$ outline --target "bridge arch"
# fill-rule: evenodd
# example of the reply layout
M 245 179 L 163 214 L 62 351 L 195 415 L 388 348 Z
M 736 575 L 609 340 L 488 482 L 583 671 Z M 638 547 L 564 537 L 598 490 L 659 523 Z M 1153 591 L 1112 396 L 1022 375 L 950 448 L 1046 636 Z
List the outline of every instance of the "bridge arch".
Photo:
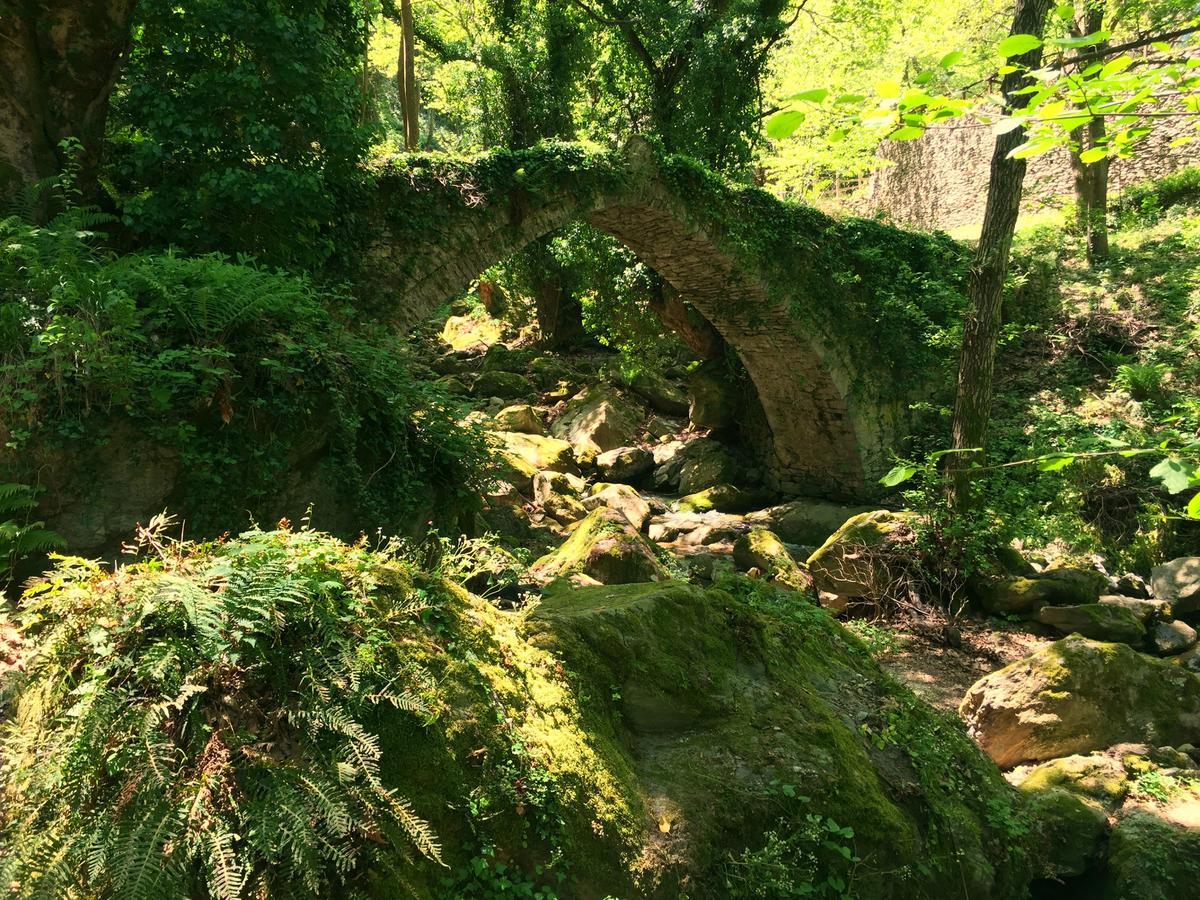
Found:
M 835 220 L 809 208 L 781 202 L 760 191 L 730 186 L 689 160 L 667 156 L 640 139 L 620 153 L 590 154 L 575 145 L 549 145 L 522 152 L 496 152 L 465 161 L 410 157 L 381 173 L 370 215 L 366 284 L 394 322 L 413 323 L 464 290 L 486 269 L 539 238 L 574 221 L 585 221 L 620 240 L 685 298 L 713 325 L 741 360 L 757 394 L 770 433 L 764 461 L 777 487 L 791 493 L 847 498 L 867 498 L 907 429 L 907 403 L 928 386 L 931 357 L 926 335 L 958 302 L 959 253 L 951 241 L 904 232 L 861 220 Z

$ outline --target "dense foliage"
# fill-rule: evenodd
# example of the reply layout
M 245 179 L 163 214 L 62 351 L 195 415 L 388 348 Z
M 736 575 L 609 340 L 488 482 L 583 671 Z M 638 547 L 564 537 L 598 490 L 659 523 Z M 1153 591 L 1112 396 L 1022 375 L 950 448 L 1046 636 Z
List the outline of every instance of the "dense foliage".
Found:
M 315 532 L 250 532 L 231 542 L 193 546 L 171 542 L 161 521 L 141 534 L 145 560 L 108 572 L 92 561 L 67 557 L 26 595 L 22 616 L 26 632 L 37 637 L 37 649 L 15 686 L 23 690 L 17 715 L 0 735 L 6 775 L 0 801 L 0 878 L 21 886 L 23 898 L 105 894 L 132 899 L 203 895 L 230 900 L 246 896 L 327 896 L 370 857 L 414 849 L 438 859 L 438 839 L 406 799 L 380 781 L 379 709 L 386 706 L 425 721 L 437 715 L 436 686 L 405 650 L 405 636 L 423 628 L 419 615 L 437 600 L 385 554 L 350 548 Z
M 365 48 L 365 8 L 356 0 L 321 0 L 317 3 L 288 0 L 203 0 L 182 5 L 164 0 L 141 2 L 132 49 L 114 109 L 113 173 L 127 226 L 143 241 L 201 251 L 248 252 L 270 263 L 316 268 L 345 246 L 364 176 L 359 167 L 374 133 L 361 84 L 361 61 Z
M 90 214 L 76 209 L 42 229 L 9 219 L 0 226 L 0 361 L 0 430 L 10 451 L 6 469 L 31 464 L 40 448 L 62 447 L 73 453 L 98 446 L 128 423 L 141 435 L 178 455 L 181 476 L 171 498 L 193 527 L 211 533 L 244 525 L 246 514 L 279 515 L 274 502 L 297 464 L 309 458 L 309 477 L 337 483 L 342 499 L 379 525 L 400 529 L 436 506 L 443 513 L 472 501 L 480 487 L 481 438 L 455 423 L 456 409 L 443 393 L 408 373 L 404 343 L 380 326 L 350 324 L 347 298 L 295 275 L 286 275 L 217 255 L 189 257 L 169 252 L 115 256 L 100 249 L 100 237 L 86 228 Z

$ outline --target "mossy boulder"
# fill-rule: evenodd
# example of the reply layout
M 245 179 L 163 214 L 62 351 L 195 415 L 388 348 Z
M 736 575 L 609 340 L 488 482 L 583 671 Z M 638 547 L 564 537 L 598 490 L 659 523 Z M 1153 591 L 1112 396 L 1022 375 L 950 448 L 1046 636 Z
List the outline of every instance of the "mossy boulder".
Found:
M 1196 896 L 1200 881 L 1200 824 L 1187 825 L 1172 821 L 1150 808 L 1134 809 L 1120 818 L 1110 837 L 1104 896 L 1110 900 L 1185 900 Z
M 775 534 L 764 528 L 755 528 L 738 537 L 733 546 L 733 561 L 744 571 L 755 567 L 778 584 L 798 590 L 804 590 L 808 585 L 808 580 L 787 549 Z
M 681 454 L 678 466 L 677 488 L 681 493 L 688 495 L 696 493 L 716 485 L 732 481 L 738 474 L 738 465 L 730 451 L 721 444 L 710 439 L 698 439 L 687 444 Z
M 532 383 L 523 375 L 516 373 L 497 370 L 480 373 L 473 386 L 473 392 L 476 397 L 496 397 L 502 400 L 513 400 L 532 397 L 537 393 Z
M 533 355 L 530 351 L 511 348 L 501 343 L 490 345 L 483 356 L 480 371 L 484 373 L 498 371 L 523 374 L 527 371 Z
M 853 872 L 855 898 L 945 897 L 1000 898 L 1023 896 L 1030 871 L 1019 830 L 1017 796 L 953 721 L 934 712 L 881 672 L 867 651 L 822 611 L 796 594 L 739 578 L 722 591 L 675 583 L 577 588 L 556 584 L 527 620 L 528 641 L 562 663 L 568 678 L 589 701 L 597 749 L 620 748 L 626 755 L 621 780 L 641 802 L 640 832 L 633 845 L 608 844 L 619 860 L 622 848 L 638 879 L 636 889 L 623 891 L 613 883 L 578 886 L 569 896 L 726 897 L 729 860 L 757 859 L 768 830 L 794 838 L 794 858 L 783 862 L 799 871 L 810 865 L 814 883 Z M 852 829 L 853 838 L 836 837 L 862 864 L 854 864 L 825 845 L 826 832 L 804 834 L 811 815 Z
M 896 548 L 912 541 L 915 517 L 909 513 L 876 510 L 851 517 L 826 540 L 807 560 L 807 568 L 817 590 L 848 599 L 878 599 L 893 581 L 889 558 Z
M 1066 756 L 1040 764 L 1030 770 L 1019 784 L 1020 790 L 1032 793 L 1051 791 L 1067 791 L 1093 801 L 1111 812 L 1120 807 L 1129 792 L 1129 780 L 1124 766 L 1121 761 L 1104 754 Z
M 1102 749 L 1123 742 L 1178 743 L 1200 739 L 1200 678 L 1183 668 L 1134 650 L 1125 644 L 1096 642 L 1073 634 L 977 681 L 968 691 L 959 710 L 979 745 L 1002 767 Z
M 501 340 L 503 328 L 501 321 L 491 318 L 483 310 L 463 315 L 449 316 L 440 334 L 441 339 L 455 351 L 466 350 L 483 350 Z
M 576 499 L 580 499 L 587 488 L 587 483 L 582 477 L 570 472 L 562 472 L 551 470 L 544 470 L 538 472 L 533 478 L 533 498 L 536 502 L 545 503 L 552 494 L 561 494 Z
M 1063 634 L 1077 633 L 1093 640 L 1126 643 L 1140 648 L 1146 641 L 1146 628 L 1135 612 L 1123 607 L 1110 604 L 1093 603 L 1074 606 L 1045 606 L 1038 610 L 1034 617 L 1038 622 L 1051 626 Z
M 706 512 L 714 510 L 727 513 L 742 513 L 754 509 L 763 502 L 764 496 L 763 492 L 736 487 L 730 484 L 718 484 L 702 491 L 681 497 L 676 504 L 676 509 L 682 513 Z
M 1034 856 L 1038 875 L 1043 878 L 1061 879 L 1080 876 L 1103 858 L 1108 831 L 1107 817 L 1103 809 L 1066 790 L 1050 789 L 1028 792 L 1026 811 L 1033 824 L 1033 830 L 1036 837 Z
M 658 556 L 657 548 L 636 530 L 620 512 L 602 507 L 591 512 L 577 524 L 570 536 L 560 547 L 537 560 L 531 568 L 531 576 L 544 582 L 574 574 L 583 574 L 603 584 L 620 584 L 666 580 L 670 576 Z
M 545 428 L 540 416 L 535 408 L 528 404 L 517 404 L 504 407 L 495 415 L 494 421 L 498 429 L 505 431 L 537 435 L 545 435 Z
M 687 395 L 676 386 L 657 373 L 642 369 L 626 382 L 631 391 L 641 397 L 657 412 L 672 416 L 681 416 L 688 414 L 689 404 Z
M 539 471 L 548 470 L 570 473 L 577 472 L 570 445 L 563 441 L 543 436 L 501 431 L 489 433 L 489 437 L 497 452 L 501 477 L 515 486 L 524 494 L 531 495 L 534 477 Z
M 1010 576 L 987 579 L 972 585 L 975 596 L 986 611 L 997 614 L 1020 614 L 1033 612 L 1045 605 L 1081 605 L 1097 603 L 1101 595 L 1108 591 L 1109 585 L 1104 575 L 1096 570 L 1085 566 L 1064 564 L 1048 568 L 1037 575 L 1028 577 Z
M 800 499 L 772 507 L 748 517 L 748 522 L 770 528 L 784 541 L 809 547 L 820 547 L 851 518 L 873 510 L 869 507 L 857 507 L 820 500 Z
M 651 515 L 650 505 L 636 490 L 627 485 L 600 482 L 592 486 L 590 495 L 583 502 L 585 507 L 590 510 L 604 508 L 617 512 L 637 531 L 644 531 Z
M 1150 628 L 1149 633 L 1151 647 L 1159 656 L 1172 656 L 1184 653 L 1197 644 L 1198 637 L 1196 630 L 1186 623 L 1178 620 L 1155 622 Z
M 689 406 L 688 412 L 690 422 L 693 428 L 718 430 L 732 425 L 738 418 L 739 397 L 737 388 L 723 365 L 707 364 L 692 374 L 688 381 Z

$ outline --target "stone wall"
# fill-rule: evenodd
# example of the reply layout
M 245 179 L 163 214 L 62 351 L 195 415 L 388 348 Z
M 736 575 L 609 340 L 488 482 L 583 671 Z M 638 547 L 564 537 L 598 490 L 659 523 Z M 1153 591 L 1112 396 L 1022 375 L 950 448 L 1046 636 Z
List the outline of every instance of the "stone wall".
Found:
M 885 214 L 893 221 L 914 227 L 947 230 L 976 225 L 982 221 L 994 137 L 989 127 L 976 124 L 957 124 L 931 129 L 922 139 L 906 142 L 884 142 L 879 155 L 888 162 L 874 174 L 867 188 L 864 212 L 869 215 Z M 1115 193 L 1125 186 L 1165 175 L 1200 161 L 1200 143 L 1171 147 L 1172 140 L 1196 128 L 1193 120 L 1182 118 L 1162 119 L 1134 159 L 1113 161 L 1109 188 Z M 1023 200 L 1023 212 L 1031 212 L 1056 204 L 1073 192 L 1073 176 L 1067 151 L 1060 150 L 1030 159 Z

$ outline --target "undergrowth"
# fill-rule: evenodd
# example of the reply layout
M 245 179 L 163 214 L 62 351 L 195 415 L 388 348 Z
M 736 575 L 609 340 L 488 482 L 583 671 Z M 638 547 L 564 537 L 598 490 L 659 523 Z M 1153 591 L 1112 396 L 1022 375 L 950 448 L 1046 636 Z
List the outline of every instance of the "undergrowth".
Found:
M 435 682 L 406 650 L 438 597 L 389 556 L 306 530 L 251 531 L 225 543 L 185 544 L 163 538 L 168 519 L 140 532 L 140 560 L 109 572 L 93 561 L 66 556 L 27 592 L 19 620 L 34 649 L 22 674 L 7 685 L 18 698 L 15 714 L 0 736 L 0 883 L 22 885 L 22 897 L 110 896 L 122 898 L 284 896 L 328 896 L 376 853 L 420 854 L 440 860 L 438 838 L 408 801 L 380 781 L 380 738 L 369 725 L 384 706 L 429 723 L 439 703 Z
M 214 254 L 194 258 L 161 251 L 117 256 L 103 250 L 103 217 L 74 207 L 46 227 L 33 227 L 11 217 L 0 224 L 0 440 L 26 463 L 40 450 L 59 448 L 81 454 L 120 435 L 122 424 L 177 456 L 181 476 L 170 503 L 188 515 L 190 527 L 213 535 L 243 522 L 246 511 L 271 520 L 280 513 L 270 503 L 297 470 L 315 478 L 314 469 L 328 473 L 363 522 L 397 530 L 408 527 L 414 514 L 469 507 L 479 497 L 486 454 L 480 434 L 458 423 L 458 406 L 440 389 L 409 374 L 407 346 L 384 327 L 358 323 L 348 296 L 307 279 Z M 118 440 L 112 452 L 133 452 Z M 14 481 L 27 473 L 5 472 Z

